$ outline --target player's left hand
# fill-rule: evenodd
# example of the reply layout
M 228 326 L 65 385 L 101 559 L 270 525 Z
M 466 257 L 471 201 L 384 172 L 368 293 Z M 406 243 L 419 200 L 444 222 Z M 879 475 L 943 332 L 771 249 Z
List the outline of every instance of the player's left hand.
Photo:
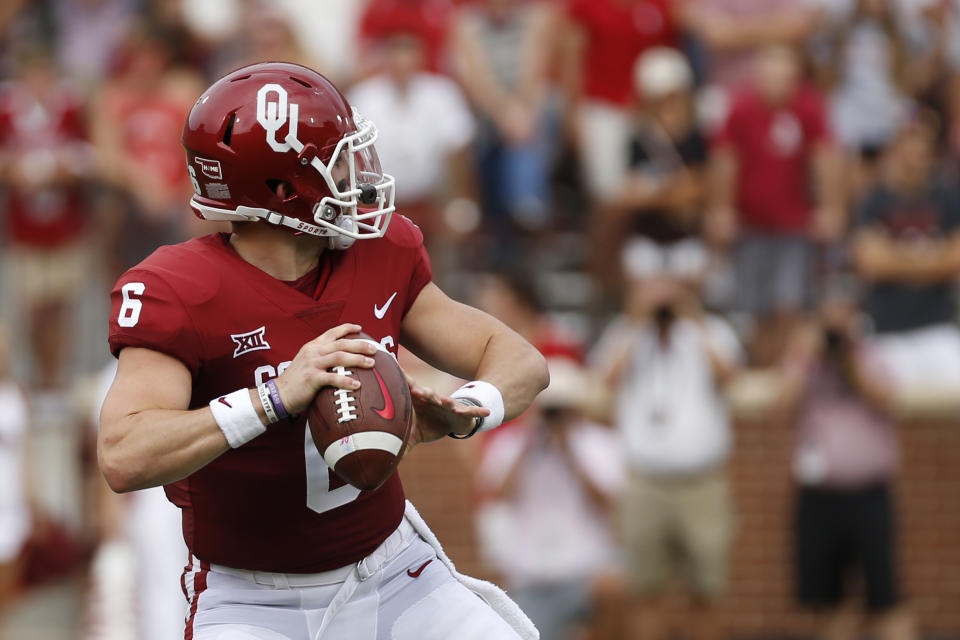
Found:
M 414 422 L 404 455 L 414 446 L 422 442 L 429 442 L 446 436 L 450 433 L 467 434 L 473 429 L 475 418 L 489 416 L 489 409 L 465 404 L 448 396 L 442 395 L 427 387 L 422 387 L 407 375 L 407 380 L 414 408 Z

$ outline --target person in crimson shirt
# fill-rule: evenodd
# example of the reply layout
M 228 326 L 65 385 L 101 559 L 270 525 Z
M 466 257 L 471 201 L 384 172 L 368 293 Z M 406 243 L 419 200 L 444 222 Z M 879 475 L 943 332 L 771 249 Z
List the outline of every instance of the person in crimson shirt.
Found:
M 48 54 L 42 50 L 23 51 L 18 77 L 0 89 L 0 183 L 6 187 L 5 198 L 0 199 L 0 206 L 6 213 L 6 226 L 18 307 L 24 309 L 32 359 L 36 366 L 33 380 L 40 389 L 54 388 L 59 384 L 69 345 L 66 324 L 75 293 L 82 289 L 87 253 L 82 245 L 87 223 L 84 182 L 92 170 L 92 153 L 86 138 L 86 126 L 82 102 L 66 83 L 59 79 Z
M 735 244 L 734 258 L 739 297 L 737 309 L 758 316 L 751 352 L 758 365 L 771 363 L 802 310 L 809 304 L 814 241 L 827 245 L 841 238 L 845 224 L 842 159 L 830 132 L 822 94 L 801 82 L 800 62 L 794 50 L 780 45 L 766 48 L 758 57 L 753 83 L 738 94 L 725 123 L 713 143 L 711 165 L 713 191 L 704 224 L 708 238 L 721 248 Z
M 630 136 L 630 106 L 633 100 L 633 68 L 639 55 L 653 46 L 675 46 L 677 41 L 671 4 L 668 0 L 571 0 L 567 8 L 568 33 L 564 39 L 562 73 L 568 100 L 568 127 L 579 149 L 586 186 L 591 195 L 602 200 L 615 195 L 627 171 L 628 157 L 622 142 Z
M 489 315 L 451 300 L 431 281 L 430 263 L 418 228 L 393 210 L 395 179 L 381 171 L 374 147 L 376 128 L 351 107 L 332 83 L 310 69 L 287 63 L 261 63 L 236 70 L 209 87 L 190 112 L 182 136 L 195 193 L 190 202 L 197 216 L 233 222 L 232 231 L 161 248 L 121 277 L 112 294 L 110 346 L 119 361 L 118 373 L 102 409 L 97 453 L 104 478 L 116 492 L 165 484 L 167 495 L 183 512 L 183 535 L 192 556 L 181 580 L 191 608 L 184 637 L 200 640 L 230 637 L 297 640 L 352 639 L 538 638 L 528 619 L 497 587 L 458 574 L 431 532 L 408 502 L 396 473 L 374 491 L 360 491 L 333 474 L 313 441 L 305 410 L 322 387 L 332 386 L 352 393 L 360 384 L 341 367 L 372 367 L 377 349 L 395 354 L 400 343 L 432 365 L 472 381 L 447 396 L 409 381 L 416 419 L 409 441 L 396 444 L 395 454 L 442 436 L 467 437 L 519 415 L 547 383 L 545 360 L 528 342 Z M 356 339 L 361 329 L 373 339 Z
M 126 43 L 117 73 L 104 84 L 95 107 L 91 113 L 93 139 L 97 149 L 101 175 L 111 189 L 108 194 L 107 238 L 112 250 L 106 253 L 120 264 L 108 265 L 108 272 L 114 277 L 143 258 L 159 244 L 176 242 L 191 234 L 179 210 L 183 200 L 190 192 L 190 184 L 183 172 L 182 150 L 177 142 L 177 135 L 197 93 L 203 88 L 195 71 L 172 65 L 173 53 L 171 46 L 159 32 L 140 29 L 132 32 Z

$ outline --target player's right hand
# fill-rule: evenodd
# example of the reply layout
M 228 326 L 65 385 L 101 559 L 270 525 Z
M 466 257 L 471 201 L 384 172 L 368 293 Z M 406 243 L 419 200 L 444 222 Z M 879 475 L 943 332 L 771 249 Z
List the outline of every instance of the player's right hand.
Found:
M 367 340 L 347 339 L 343 336 L 360 332 L 361 326 L 354 324 L 343 324 L 329 330 L 302 346 L 288 368 L 275 380 L 286 411 L 294 415 L 304 412 L 319 390 L 327 385 L 345 389 L 357 389 L 361 383 L 353 377 L 336 374 L 329 370 L 336 366 L 370 368 L 375 364 L 372 356 L 376 353 L 376 346 Z

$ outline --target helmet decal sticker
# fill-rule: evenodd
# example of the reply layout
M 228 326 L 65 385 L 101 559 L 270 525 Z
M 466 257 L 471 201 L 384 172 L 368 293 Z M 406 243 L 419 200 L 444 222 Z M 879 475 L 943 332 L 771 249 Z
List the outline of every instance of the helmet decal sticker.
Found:
M 290 150 L 291 146 L 286 142 L 277 140 L 277 131 L 288 122 L 288 95 L 284 87 L 275 83 L 266 83 L 257 92 L 257 121 L 267 132 L 266 141 L 275 152 L 285 152 Z M 289 135 L 296 139 L 297 131 L 299 105 L 295 103 L 289 103 Z M 270 93 L 276 93 L 276 100 L 267 100 Z
M 204 158 L 197 156 L 194 160 L 195 163 L 200 166 L 201 172 L 208 178 L 219 180 L 223 179 L 222 168 L 220 162 L 217 160 Z
M 227 200 L 231 199 L 231 194 L 228 185 L 224 183 L 206 183 L 207 198 Z

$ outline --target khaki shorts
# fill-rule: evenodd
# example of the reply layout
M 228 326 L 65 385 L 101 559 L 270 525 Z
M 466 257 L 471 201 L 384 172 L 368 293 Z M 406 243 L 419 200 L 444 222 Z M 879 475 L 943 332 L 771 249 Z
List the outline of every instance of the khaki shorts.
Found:
M 582 144 L 580 145 L 581 167 L 584 182 L 589 193 L 598 197 L 607 197 L 621 187 L 629 169 L 626 142 L 629 138 L 631 130 L 630 120 L 626 110 L 600 101 L 586 101 L 580 108 L 578 115 L 578 126 Z
M 89 276 L 90 251 L 87 245 L 81 242 L 52 249 L 16 248 L 10 252 L 11 267 L 10 272 L 13 279 L 13 289 L 18 299 L 24 303 L 31 305 L 70 300 L 81 290 L 85 281 Z
M 700 475 L 681 478 L 659 478 L 632 473 L 621 503 L 621 523 L 631 582 L 639 593 L 650 593 L 662 590 L 673 577 L 680 577 L 686 580 L 692 592 L 703 599 L 714 599 L 722 595 L 727 588 L 731 547 L 735 525 L 735 518 L 731 495 L 725 472 L 721 469 Z

